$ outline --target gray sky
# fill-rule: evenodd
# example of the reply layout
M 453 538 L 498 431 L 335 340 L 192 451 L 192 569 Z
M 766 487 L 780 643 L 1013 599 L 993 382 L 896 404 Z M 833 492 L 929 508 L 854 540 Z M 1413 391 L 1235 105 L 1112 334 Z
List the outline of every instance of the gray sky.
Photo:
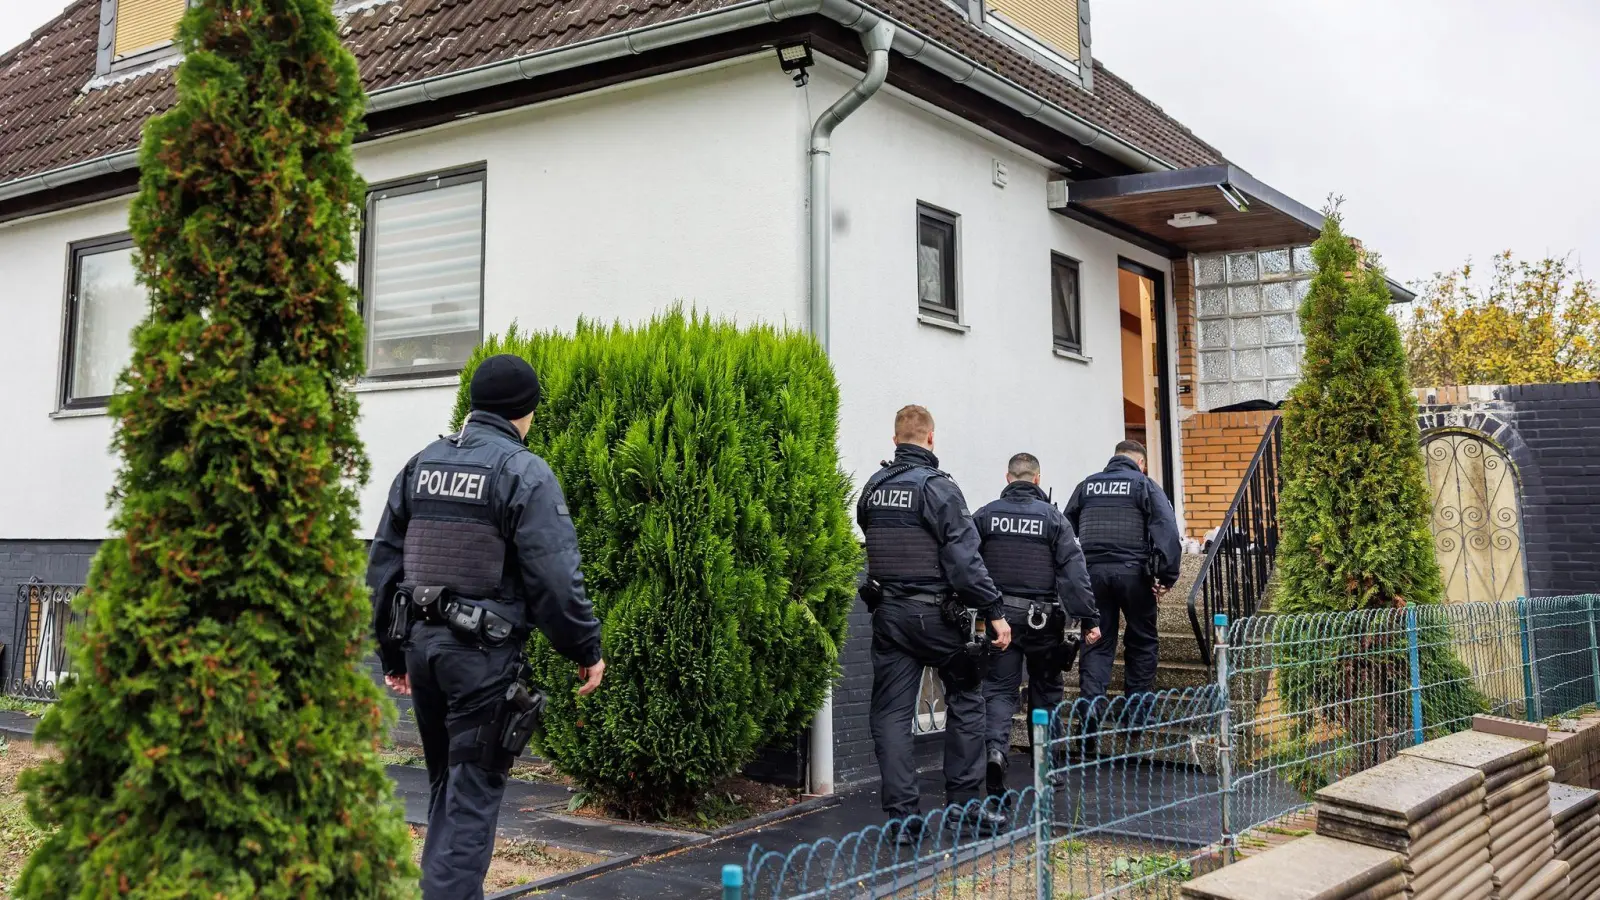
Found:
M 1258 178 L 1315 209 L 1332 193 L 1344 195 L 1349 230 L 1384 256 L 1394 278 L 1409 282 L 1507 248 L 1525 256 L 1573 253 L 1600 276 L 1600 51 L 1600 2 L 1591 0 L 1193 0 L 1092 0 L 1094 52 L 1106 65 Z M 66 0 L 0 0 L 0 46 L 10 48 L 63 8 Z

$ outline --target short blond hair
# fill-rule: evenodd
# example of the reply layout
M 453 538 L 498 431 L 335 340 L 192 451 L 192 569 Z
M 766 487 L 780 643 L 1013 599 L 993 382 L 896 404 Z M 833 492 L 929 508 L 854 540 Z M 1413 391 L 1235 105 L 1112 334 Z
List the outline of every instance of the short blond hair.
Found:
M 896 414 L 894 435 L 896 443 L 923 443 L 934 431 L 934 421 L 932 415 L 925 407 L 913 404 L 902 407 Z

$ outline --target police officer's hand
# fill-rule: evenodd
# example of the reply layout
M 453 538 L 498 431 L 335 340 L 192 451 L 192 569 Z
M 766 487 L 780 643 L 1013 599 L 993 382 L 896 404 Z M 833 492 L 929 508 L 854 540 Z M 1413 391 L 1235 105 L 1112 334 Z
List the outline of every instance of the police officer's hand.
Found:
M 605 669 L 605 663 L 603 659 L 598 661 L 592 666 L 579 668 L 579 677 L 585 681 L 578 691 L 579 695 L 587 695 L 592 693 L 600 686 Z
M 1004 617 L 988 622 L 995 632 L 994 644 L 998 649 L 1003 651 L 1008 648 L 1011 642 L 1012 632 L 1008 621 Z
M 1153 593 L 1155 598 L 1159 599 L 1169 592 L 1171 586 L 1162 584 L 1159 582 L 1155 582 L 1153 586 Z
M 384 680 L 387 686 L 396 693 L 405 696 L 411 695 L 412 691 L 409 682 L 409 676 L 406 674 L 397 676 L 391 675 L 386 675 Z
M 1085 632 L 1084 637 L 1085 644 L 1095 644 L 1101 639 L 1101 629 L 1097 626 Z

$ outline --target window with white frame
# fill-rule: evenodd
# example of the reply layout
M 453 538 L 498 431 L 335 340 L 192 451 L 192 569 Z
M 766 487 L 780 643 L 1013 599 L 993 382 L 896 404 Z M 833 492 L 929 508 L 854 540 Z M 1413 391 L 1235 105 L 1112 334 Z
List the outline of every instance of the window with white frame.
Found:
M 129 235 L 122 234 L 75 243 L 69 247 L 69 280 L 66 302 L 61 404 L 66 410 L 103 407 L 115 388 L 117 378 L 132 358 L 131 332 L 149 310 L 146 290 L 137 282 L 133 260 L 133 243 Z
M 957 218 L 955 214 L 919 203 L 917 208 L 918 240 L 917 272 L 919 309 L 921 314 L 949 322 L 959 322 L 958 270 L 957 266 L 958 240 Z
M 368 195 L 362 274 L 363 307 L 367 325 L 367 372 L 373 378 L 458 372 L 481 339 L 484 259 L 485 171 L 479 168 L 425 176 L 375 187 Z
M 1304 347 L 1297 311 L 1308 290 L 1314 267 L 1309 246 L 1202 256 L 1195 260 L 1198 369 L 1198 409 L 1206 410 L 1254 400 L 1283 401 L 1298 379 Z

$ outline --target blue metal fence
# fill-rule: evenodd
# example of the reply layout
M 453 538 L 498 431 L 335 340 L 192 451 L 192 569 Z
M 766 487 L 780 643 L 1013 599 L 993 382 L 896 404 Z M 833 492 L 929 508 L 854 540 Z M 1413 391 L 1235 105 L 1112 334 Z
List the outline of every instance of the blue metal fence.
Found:
M 1306 817 L 1312 791 L 1333 780 L 1386 760 L 1408 745 L 1471 726 L 1472 715 L 1486 713 L 1537 720 L 1600 703 L 1600 595 L 1259 618 L 1216 622 L 1214 683 L 1190 690 L 1075 702 L 1033 712 L 1034 786 L 983 802 L 1012 814 L 1006 832 L 980 836 L 970 828 L 977 803 L 872 827 L 776 853 L 754 847 L 743 865 L 725 869 L 723 896 L 728 899 L 963 897 L 986 900 L 1018 898 L 1177 898 L 1182 882 L 1249 852 L 1269 835 L 1294 836 L 1312 825 Z M 918 832 L 915 840 L 897 840 L 908 829 Z

